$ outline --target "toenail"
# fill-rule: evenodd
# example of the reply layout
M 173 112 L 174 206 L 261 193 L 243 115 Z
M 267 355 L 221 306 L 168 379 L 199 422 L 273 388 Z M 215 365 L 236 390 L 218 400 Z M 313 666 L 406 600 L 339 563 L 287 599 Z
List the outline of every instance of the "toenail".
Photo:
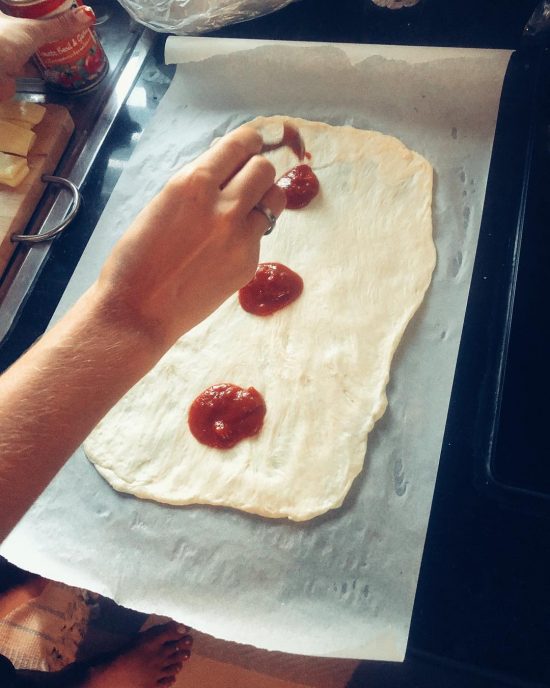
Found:
M 186 635 L 182 638 L 181 642 L 183 645 L 188 647 L 192 645 L 193 643 L 193 637 L 190 635 Z
M 188 650 L 182 650 L 181 655 L 181 659 L 182 661 L 186 661 L 190 658 L 191 654 L 192 653 Z
M 176 627 L 176 631 L 182 635 L 188 632 L 188 627 L 182 624 L 180 624 Z

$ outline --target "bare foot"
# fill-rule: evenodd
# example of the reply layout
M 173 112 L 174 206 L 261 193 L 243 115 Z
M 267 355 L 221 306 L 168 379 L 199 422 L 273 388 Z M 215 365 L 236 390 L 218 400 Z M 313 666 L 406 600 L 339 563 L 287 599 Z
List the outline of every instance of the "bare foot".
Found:
M 92 668 L 91 674 L 82 688 L 156 688 L 169 686 L 175 682 L 176 675 L 190 656 L 192 637 L 177 624 L 169 624 L 152 628 L 142 633 L 132 648 L 122 653 L 109 663 Z

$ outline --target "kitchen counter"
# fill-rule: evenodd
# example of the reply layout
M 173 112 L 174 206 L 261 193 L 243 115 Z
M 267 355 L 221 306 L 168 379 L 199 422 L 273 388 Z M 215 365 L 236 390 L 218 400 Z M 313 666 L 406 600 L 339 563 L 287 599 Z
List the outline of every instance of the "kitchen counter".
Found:
M 550 666 L 547 658 L 550 645 L 550 589 L 545 561 L 550 549 L 550 514 L 545 471 L 536 472 L 548 455 L 543 431 L 546 409 L 545 331 L 545 260 L 550 244 L 543 228 L 548 227 L 548 203 L 541 191 L 550 171 L 547 134 L 550 111 L 545 95 L 547 58 L 533 49 L 519 56 L 508 94 L 495 148 L 494 179 L 490 187 L 512 205 L 488 209 L 506 222 L 517 210 L 527 218 L 521 233 L 496 245 L 481 241 L 452 398 L 412 622 L 407 660 L 401 665 L 364 661 L 349 686 L 395 687 L 545 685 L 550 682 Z M 295 40 L 386 43 L 519 49 L 523 28 L 537 1 L 423 0 L 416 8 L 391 11 L 376 7 L 368 0 L 299 0 L 277 13 L 222 29 L 210 35 Z M 163 36 L 159 36 L 127 101 L 121 109 L 82 188 L 84 203 L 74 226 L 55 243 L 15 325 L 0 347 L 0 368 L 5 368 L 44 331 L 117 179 L 170 80 L 174 68 L 162 66 Z M 510 339 L 498 361 L 491 354 L 503 343 L 492 339 L 500 324 Z M 486 407 L 493 383 L 503 404 L 497 410 Z M 506 374 L 498 384 L 492 371 L 498 362 L 507 361 Z M 498 279 L 509 262 L 511 284 L 502 286 Z M 484 327 L 487 313 L 497 313 L 494 328 Z M 521 186 L 517 193 L 502 194 L 502 184 Z M 529 151 L 529 185 L 521 164 Z M 514 290 L 516 299 L 513 320 L 507 319 Z M 532 98 L 536 107 L 531 118 L 525 99 Z M 504 174 L 507 165 L 518 175 Z M 494 290 L 485 287 L 487 274 Z M 533 284 L 539 300 L 533 302 Z

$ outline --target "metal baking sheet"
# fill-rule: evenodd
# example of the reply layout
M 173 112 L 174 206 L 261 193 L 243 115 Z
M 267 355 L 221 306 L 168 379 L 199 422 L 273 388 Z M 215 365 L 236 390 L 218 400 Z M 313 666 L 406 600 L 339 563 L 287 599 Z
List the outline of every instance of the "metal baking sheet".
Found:
M 96 88 L 87 93 L 74 96 L 49 92 L 40 78 L 25 78 L 17 82 L 19 97 L 38 103 L 57 103 L 68 107 L 76 126 L 76 131 L 56 171 L 57 175 L 66 178 L 80 188 L 84 183 L 96 157 L 128 95 L 155 41 L 153 32 L 131 24 L 126 14 L 114 4 L 111 12 L 98 29 L 99 35 L 110 62 L 110 73 Z M 8 336 L 22 309 L 49 255 L 52 242 L 46 241 L 31 247 L 19 247 L 7 267 L 0 275 L 0 344 Z M 56 194 L 45 192 L 24 233 L 31 235 L 43 235 L 57 226 L 68 216 L 72 201 L 70 193 L 56 190 Z M 69 229 L 78 232 L 78 219 Z M 125 35 L 125 42 L 121 42 L 120 35 Z
M 96 277 L 105 257 L 137 211 L 177 169 L 207 147 L 215 137 L 258 114 L 285 114 L 381 131 L 395 136 L 430 160 L 435 169 L 434 232 L 439 260 L 427 298 L 406 332 L 394 362 L 388 390 L 389 408 L 369 437 L 367 462 L 342 508 L 303 524 L 267 520 L 230 510 L 201 507 L 170 508 L 115 493 L 99 476 L 79 450 L 1 547 L 2 554 L 28 569 L 108 595 L 125 606 L 176 618 L 212 635 L 269 649 L 312 655 L 401 661 L 404 656 L 478 236 L 501 87 L 510 53 L 501 51 L 256 42 L 182 38 L 169 40 L 170 55 L 182 64 L 110 200 L 57 311 L 59 318 Z

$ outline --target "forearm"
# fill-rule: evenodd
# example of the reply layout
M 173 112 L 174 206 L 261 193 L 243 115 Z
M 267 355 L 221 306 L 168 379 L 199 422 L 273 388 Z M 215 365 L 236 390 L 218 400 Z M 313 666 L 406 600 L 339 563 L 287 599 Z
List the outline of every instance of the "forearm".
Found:
M 95 285 L 79 301 L 67 315 L 0 377 L 0 541 L 2 540 L 99 420 L 118 399 L 149 370 L 162 353 L 147 331 L 141 331 L 131 319 L 122 317 L 112 310 L 111 302 Z

